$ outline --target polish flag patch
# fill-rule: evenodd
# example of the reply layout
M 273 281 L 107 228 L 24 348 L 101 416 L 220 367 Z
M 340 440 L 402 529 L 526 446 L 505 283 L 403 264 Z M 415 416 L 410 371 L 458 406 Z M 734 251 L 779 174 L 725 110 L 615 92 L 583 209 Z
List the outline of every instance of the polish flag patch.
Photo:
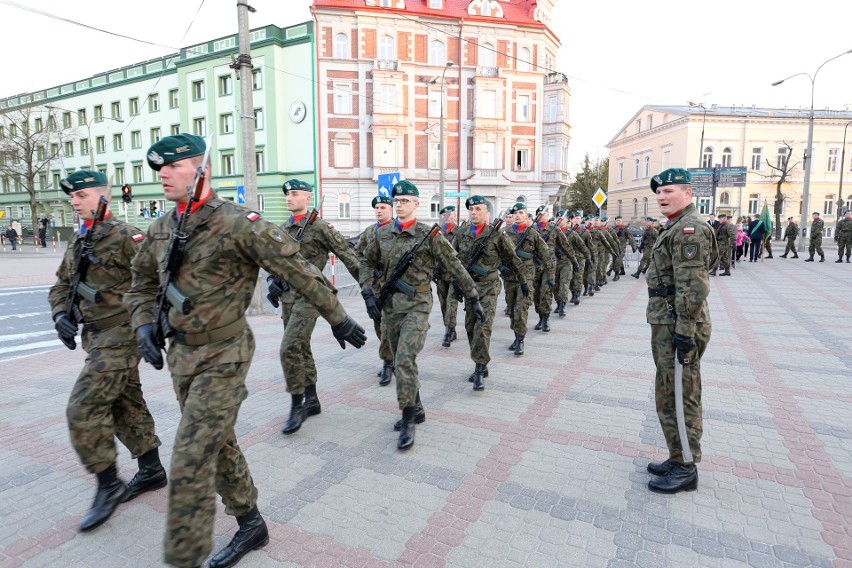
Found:
M 137 242 L 140 242 L 144 240 L 144 235 L 142 234 L 136 234 L 131 236 L 132 239 Z
M 694 234 L 695 232 L 695 228 L 692 226 L 688 226 L 690 227 L 684 227 L 683 229 L 683 233 L 686 234 Z
M 259 213 L 252 211 L 246 215 L 246 218 L 252 222 L 256 221 L 257 220 L 261 217 Z

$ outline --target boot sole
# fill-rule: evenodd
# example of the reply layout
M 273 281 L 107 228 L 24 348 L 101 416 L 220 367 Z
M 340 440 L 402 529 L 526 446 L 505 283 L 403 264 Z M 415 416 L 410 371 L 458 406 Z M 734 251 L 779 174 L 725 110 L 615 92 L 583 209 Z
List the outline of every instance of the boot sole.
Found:
M 99 527 L 105 523 L 115 512 L 119 505 L 124 502 L 127 498 L 128 491 L 125 486 L 125 490 L 123 494 L 120 499 L 118 499 L 111 511 L 102 519 L 92 524 L 87 525 L 81 524 L 79 528 L 79 532 L 89 532 Z
M 422 424 L 426 419 L 425 413 L 421 415 L 416 415 L 415 418 L 415 424 Z M 401 428 L 401 421 L 396 422 L 394 425 L 393 431 L 399 431 Z
M 124 500 L 125 502 L 130 501 L 134 499 L 140 495 L 144 493 L 157 490 L 166 487 L 168 483 L 168 479 L 162 480 L 162 482 L 136 490 L 133 488 L 128 487 L 128 495 Z
M 681 492 L 681 491 L 690 492 L 697 490 L 698 483 L 697 479 L 685 486 L 671 489 L 662 489 L 651 486 L 650 481 L 648 486 L 650 491 L 655 493 L 666 494 L 673 494 Z

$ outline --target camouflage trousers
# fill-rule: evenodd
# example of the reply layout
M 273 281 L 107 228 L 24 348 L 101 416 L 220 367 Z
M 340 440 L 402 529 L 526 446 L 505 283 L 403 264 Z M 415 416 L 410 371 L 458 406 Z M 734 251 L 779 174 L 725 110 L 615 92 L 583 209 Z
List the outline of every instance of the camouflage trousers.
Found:
M 415 405 L 417 394 L 420 388 L 416 358 L 423 348 L 430 325 L 428 321 L 432 306 L 431 291 L 417 293 L 412 301 L 403 294 L 394 294 L 389 302 L 385 303 L 382 317 L 393 357 L 399 409 Z
M 643 250 L 641 259 L 639 263 L 638 271 L 643 274 L 649 268 L 651 261 L 651 255 L 652 247 L 644 247 Z
M 390 346 L 385 329 L 384 319 L 380 322 L 373 321 L 375 333 L 380 342 L 379 347 L 379 357 L 384 361 L 393 361 L 393 354 L 391 351 Z
M 591 262 L 591 264 L 586 264 L 584 268 L 584 281 L 586 285 L 594 285 L 596 280 L 597 270 L 597 256 L 594 261 Z
M 519 281 L 515 279 L 511 279 L 504 282 L 506 289 L 506 300 L 508 305 L 513 307 L 510 313 L 511 321 L 511 328 L 516 335 L 525 336 L 527 332 L 527 323 L 528 313 L 532 298 L 523 296 L 520 286 Z
M 502 286 L 499 277 L 491 281 L 476 284 L 480 302 L 485 315 L 483 322 L 477 321 L 471 310 L 465 310 L 465 329 L 470 347 L 471 358 L 474 363 L 487 365 L 490 361 L 490 343 L 498 298 Z
M 536 313 L 540 315 L 550 314 L 552 305 L 554 288 L 547 284 L 548 276 L 547 272 L 544 268 L 536 269 L 534 283 L 534 290 L 533 299 Z
M 570 286 L 570 291 L 580 293 L 583 291 L 584 277 L 584 271 L 582 266 L 585 262 L 582 258 L 578 258 L 579 265 L 576 267 L 572 265 L 572 274 Z
M 809 253 L 812 258 L 815 253 L 822 257 L 824 254 L 822 247 L 822 234 L 820 234 L 815 236 L 811 237 L 809 244 Z
M 795 237 L 793 238 L 788 238 L 785 250 L 784 255 L 785 256 L 792 252 L 793 252 L 795 256 L 797 254 L 796 250 L 796 246 L 795 243 L 796 239 Z
M 718 244 L 718 269 L 725 270 L 730 270 L 731 260 L 733 250 L 729 244 L 730 243 L 723 242 Z
M 683 463 L 682 444 L 678 431 L 674 391 L 674 361 L 675 353 L 672 341 L 675 325 L 651 325 L 651 344 L 653 357 L 656 367 L 655 391 L 656 409 L 669 452 L 669 457 L 678 462 Z M 691 354 L 691 363 L 683 365 L 683 402 L 688 444 L 696 463 L 701 461 L 701 452 L 700 441 L 703 429 L 702 417 L 700 360 L 705 351 L 711 337 L 711 322 L 696 323 L 696 332 L 693 338 L 697 345 L 696 350 Z
M 152 449 L 159 447 L 161 443 L 155 432 L 155 422 L 144 399 L 137 367 L 102 370 L 105 349 L 99 349 L 96 361 L 90 354 L 73 388 L 67 405 L 66 412 L 71 443 L 87 471 L 94 474 L 100 473 L 116 461 L 117 453 L 115 441 L 116 436 L 127 448 L 134 459 Z M 122 349 L 121 359 L 126 359 L 126 349 Z
M 838 247 L 838 253 L 839 257 L 844 256 L 844 251 L 847 258 L 849 258 L 852 250 L 852 236 L 843 235 L 839 237 L 837 241 Z
M 282 318 L 284 325 L 284 331 L 279 350 L 279 354 L 288 392 L 292 394 L 303 394 L 307 386 L 316 384 L 317 380 L 316 364 L 311 349 L 311 339 L 319 314 L 316 308 L 306 300 L 299 297 L 295 303 L 282 303 Z
M 624 261 L 626 253 L 625 249 L 621 248 L 618 253 L 614 261 L 612 267 L 615 274 L 620 274 L 624 267 Z
M 457 323 L 458 302 L 452 293 L 452 287 L 451 283 L 442 277 L 436 286 L 443 320 L 445 326 L 451 328 L 455 328 Z
M 555 281 L 554 296 L 557 302 L 568 303 L 570 289 L 572 289 L 573 267 L 570 260 L 558 260 L 556 265 L 555 276 Z
M 598 262 L 596 264 L 596 274 L 595 276 L 597 280 L 606 280 L 606 275 L 607 269 L 612 259 L 612 255 L 605 251 L 596 254 L 596 258 Z
M 243 516 L 255 506 L 258 494 L 245 459 L 238 445 L 234 429 L 241 403 L 247 396 L 245 380 L 251 363 L 247 362 L 221 363 L 208 368 L 196 375 L 186 376 L 172 375 L 173 383 L 181 410 L 181 417 L 176 434 L 169 476 L 169 497 L 165 543 L 165 562 L 178 567 L 200 566 L 211 552 L 216 506 L 216 492 L 221 496 L 228 515 Z

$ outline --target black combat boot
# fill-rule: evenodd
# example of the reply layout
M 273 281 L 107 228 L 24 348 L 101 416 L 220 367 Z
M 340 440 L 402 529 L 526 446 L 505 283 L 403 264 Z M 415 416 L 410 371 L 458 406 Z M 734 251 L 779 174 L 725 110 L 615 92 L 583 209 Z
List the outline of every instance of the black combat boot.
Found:
M 625 271 L 623 266 L 622 266 L 619 271 L 618 275 L 626 275 Z
M 393 361 L 383 361 L 383 368 L 380 374 L 381 377 L 379 383 L 380 386 L 384 386 L 389 385 L 393 376 L 394 368 Z
M 299 430 L 306 417 L 305 413 L 304 396 L 303 394 L 291 394 L 291 410 L 290 417 L 284 425 L 282 429 L 282 434 L 291 434 Z
M 652 474 L 658 476 L 664 476 L 668 474 L 676 463 L 673 459 L 668 459 L 663 462 L 650 462 L 647 466 L 647 471 Z
M 613 281 L 616 281 L 620 280 L 620 273 L 616 273 L 613 277 Z
M 848 254 L 846 258 L 846 263 L 850 263 L 850 257 Z
M 604 286 L 608 284 L 608 280 L 605 276 L 601 281 L 601 285 Z
M 599 283 L 595 285 L 593 289 L 596 291 L 596 292 L 601 290 L 600 286 L 601 284 Z
M 804 262 L 814 262 L 814 258 L 812 254 L 809 258 L 805 259 Z
M 794 254 L 793 259 L 798 259 L 799 257 L 799 255 L 794 250 Z
M 652 479 L 648 484 L 650 491 L 661 493 L 677 493 L 681 491 L 693 491 L 697 489 L 698 481 L 697 467 L 693 464 L 687 465 L 675 463 L 666 475 Z
M 725 271 L 719 276 L 731 276 L 730 268 L 729 267 L 725 269 Z
M 551 330 L 550 326 L 549 325 L 549 314 L 546 314 L 542 316 L 542 322 L 541 331 L 544 332 L 550 332 Z
M 247 514 L 236 518 L 239 525 L 239 529 L 229 544 L 212 558 L 209 564 L 209 568 L 225 568 L 236 565 L 248 552 L 262 548 L 269 542 L 268 529 L 256 506 Z
M 451 346 L 451 329 L 448 325 L 445 329 L 445 334 L 442 342 L 442 346 L 447 348 Z
M 416 406 L 411 406 L 403 408 L 402 415 L 400 432 L 398 442 L 398 450 L 404 451 L 409 449 L 414 445 L 415 435 L 415 422 Z
M 821 257 L 819 261 L 820 262 L 825 262 L 825 258 L 824 254 L 821 254 L 820 257 Z
M 426 418 L 425 410 L 424 410 L 420 396 L 418 391 L 415 402 L 415 411 L 414 418 L 415 424 L 419 424 L 424 422 Z M 395 422 L 394 427 L 394 431 L 400 431 L 402 424 L 403 420 L 401 418 Z
M 520 335 L 517 335 L 517 344 L 514 353 L 517 356 L 522 356 L 524 353 L 524 336 Z
M 321 414 L 321 406 L 317 394 L 315 384 L 306 386 L 304 397 L 305 418 L 316 415 Z
M 636 273 L 632 273 L 631 276 L 637 279 L 639 279 L 641 273 L 640 270 L 638 270 L 638 268 Z
M 558 301 L 557 304 L 557 308 L 555 312 L 555 313 L 561 317 L 565 317 L 565 315 L 566 315 L 564 310 L 565 306 L 565 302 L 563 301 Z
M 118 479 L 116 467 L 114 463 L 105 470 L 97 474 L 98 486 L 93 504 L 81 523 L 80 531 L 85 532 L 95 529 L 106 521 L 114 512 L 118 505 L 126 499 L 128 493 L 128 489 L 124 482 Z
M 484 390 L 484 383 L 483 379 L 488 376 L 488 370 L 486 365 L 477 363 L 475 369 L 473 373 L 468 380 L 473 383 L 473 390 L 478 391 Z
M 581 293 L 577 291 L 573 291 L 572 294 L 571 302 L 575 305 L 579 305 L 580 301 L 579 298 Z
M 712 276 L 716 276 L 717 274 L 717 268 L 715 268 L 709 272 L 709 275 Z
M 508 348 L 508 350 L 513 351 L 517 349 L 518 338 L 517 333 L 513 342 Z
M 841 257 L 836 260 L 835 263 L 841 263 L 843 262 L 842 258 L 842 254 Z
M 544 317 L 543 315 L 539 314 L 539 320 L 537 324 L 535 325 L 534 329 L 537 330 L 541 330 L 543 325 Z
M 457 340 L 457 334 L 455 328 L 450 328 L 451 332 L 450 337 L 451 342 Z
M 788 253 L 786 253 L 778 257 L 786 259 L 788 255 Z
M 589 286 L 587 283 L 585 286 L 584 284 L 584 289 L 582 293 L 583 296 L 588 296 L 589 294 Z
M 509 317 L 512 309 L 512 306 L 507 304 L 506 308 L 504 310 L 504 315 Z
M 162 465 L 159 457 L 158 448 L 154 448 L 138 457 L 139 470 L 134 476 L 128 485 L 128 493 L 125 500 L 130 501 L 142 493 L 159 489 L 167 485 L 167 477 L 165 469 Z
M 594 286 L 590 284 L 587 288 L 589 297 L 593 297 L 596 289 L 595 286 Z

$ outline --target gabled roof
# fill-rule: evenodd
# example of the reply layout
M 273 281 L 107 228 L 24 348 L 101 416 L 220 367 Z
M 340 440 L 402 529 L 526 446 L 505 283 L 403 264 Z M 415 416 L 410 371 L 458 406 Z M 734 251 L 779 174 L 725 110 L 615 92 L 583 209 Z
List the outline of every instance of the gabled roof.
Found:
M 429 0 L 404 0 L 405 10 L 393 7 L 387 8 L 380 6 L 380 0 L 374 0 L 368 6 L 368 0 L 313 0 L 312 9 L 334 9 L 393 12 L 413 16 L 423 16 L 444 17 L 457 20 L 461 19 L 538 26 L 544 27 L 544 24 L 533 19 L 532 15 L 536 0 L 498 0 L 503 12 L 503 18 L 476 16 L 471 16 L 467 10 L 472 0 L 442 0 L 442 9 L 434 9 L 429 7 Z M 395 6 L 399 0 L 393 0 L 391 4 Z

